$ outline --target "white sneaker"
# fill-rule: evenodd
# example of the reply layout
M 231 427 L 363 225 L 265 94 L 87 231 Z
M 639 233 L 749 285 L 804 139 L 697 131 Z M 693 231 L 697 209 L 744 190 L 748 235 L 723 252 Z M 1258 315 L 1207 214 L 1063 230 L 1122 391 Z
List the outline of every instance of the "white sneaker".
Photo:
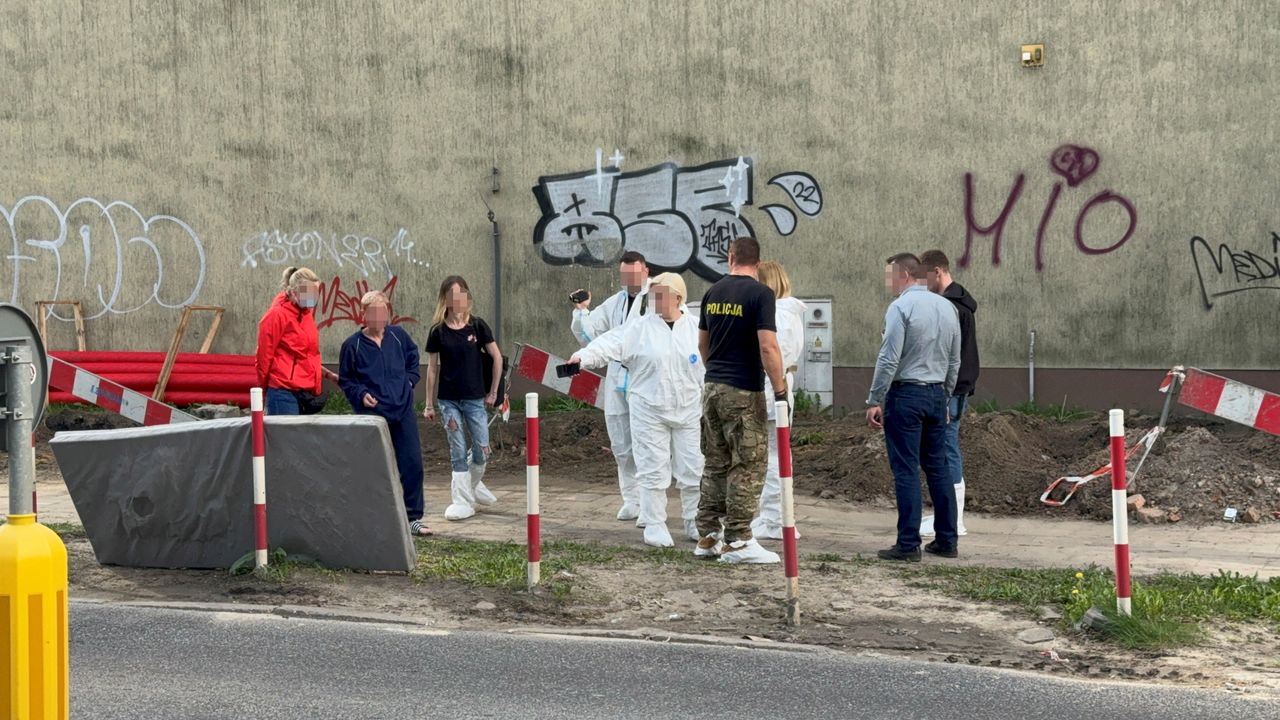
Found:
M 656 547 L 673 547 L 673 540 L 666 526 L 661 524 L 649 524 L 644 529 L 644 540 L 645 544 Z
M 765 550 L 754 538 L 746 541 L 737 541 L 726 546 L 719 557 L 719 562 L 735 564 L 775 564 L 780 562 L 780 558 L 777 553 Z
M 639 519 L 639 508 L 637 504 L 628 502 L 624 502 L 617 514 L 617 519 L 620 521 L 627 521 Z
M 689 540 L 696 542 L 700 539 L 700 537 L 695 520 L 685 520 L 684 523 L 685 533 Z

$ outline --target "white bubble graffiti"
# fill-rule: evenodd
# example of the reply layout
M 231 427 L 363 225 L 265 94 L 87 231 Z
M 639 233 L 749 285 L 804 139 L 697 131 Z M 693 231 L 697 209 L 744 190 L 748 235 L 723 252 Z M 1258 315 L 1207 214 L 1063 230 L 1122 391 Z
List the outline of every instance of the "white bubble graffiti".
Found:
M 317 231 L 287 233 L 278 229 L 256 233 L 247 238 L 242 247 L 242 267 L 256 268 L 261 264 L 272 266 L 318 262 L 332 263 L 339 269 L 352 268 L 366 278 L 374 274 L 382 274 L 389 278 L 396 274 L 392 267 L 392 260 L 398 260 L 417 267 L 430 267 L 430 262 L 414 257 L 415 243 L 408 239 L 408 231 L 401 227 L 396 234 L 385 246 L 381 240 L 370 235 L 354 234 L 339 235 L 335 232 L 327 235 Z
M 45 196 L 26 196 L 15 202 L 11 208 L 0 207 L 11 238 L 11 252 L 4 257 L 11 278 L 10 303 L 21 304 L 21 300 L 80 300 L 87 320 L 110 314 L 130 314 L 152 304 L 172 310 L 193 303 L 200 294 L 206 271 L 205 250 L 196 232 L 184 220 L 165 214 L 147 216 L 125 201 L 103 203 L 90 197 L 80 198 L 63 208 Z M 50 311 L 51 318 L 66 319 Z

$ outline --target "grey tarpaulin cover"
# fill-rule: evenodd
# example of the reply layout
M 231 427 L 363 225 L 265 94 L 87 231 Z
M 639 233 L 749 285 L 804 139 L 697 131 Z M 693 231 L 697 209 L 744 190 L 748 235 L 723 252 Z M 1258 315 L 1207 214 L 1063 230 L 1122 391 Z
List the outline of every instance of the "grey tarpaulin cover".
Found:
M 226 568 L 254 547 L 251 431 L 249 417 L 159 426 L 58 433 L 50 443 L 99 563 L 139 567 L 190 568 Z M 326 566 L 373 570 L 408 571 L 416 561 L 386 422 L 375 416 L 266 417 L 266 481 L 269 546 L 314 558 Z

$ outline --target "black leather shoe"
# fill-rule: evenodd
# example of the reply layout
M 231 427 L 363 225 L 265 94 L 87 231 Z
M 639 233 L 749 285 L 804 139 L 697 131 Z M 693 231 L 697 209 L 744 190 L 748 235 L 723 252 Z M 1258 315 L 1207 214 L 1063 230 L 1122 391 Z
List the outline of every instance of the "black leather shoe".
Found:
M 920 562 L 922 558 L 921 550 L 917 548 L 911 551 L 906 551 L 901 549 L 896 545 L 890 548 L 878 551 L 878 558 L 886 560 L 912 562 Z
M 944 546 L 935 540 L 924 546 L 924 551 L 934 555 L 946 558 L 958 558 L 958 549 L 954 546 Z

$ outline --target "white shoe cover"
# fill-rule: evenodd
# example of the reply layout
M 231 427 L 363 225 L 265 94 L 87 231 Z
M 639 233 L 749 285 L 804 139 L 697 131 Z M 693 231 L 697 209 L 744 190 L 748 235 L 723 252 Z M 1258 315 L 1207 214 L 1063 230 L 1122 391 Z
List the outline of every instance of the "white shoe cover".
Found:
M 475 500 L 472 488 L 471 472 L 454 472 L 452 476 L 451 491 L 451 503 L 446 509 L 444 515 L 447 520 L 454 521 L 466 519 L 475 515 Z
M 672 538 L 666 526 L 658 524 L 649 524 L 644 529 L 644 540 L 645 544 L 656 547 L 673 547 L 674 543 Z
M 483 480 L 487 467 L 487 465 L 470 465 L 470 472 L 474 499 L 477 504 L 486 507 L 496 504 L 497 500 L 496 496 L 484 485 Z
M 737 541 L 725 547 L 718 560 L 723 563 L 738 564 L 775 564 L 780 562 L 779 554 L 764 549 L 754 538 L 746 541 Z

